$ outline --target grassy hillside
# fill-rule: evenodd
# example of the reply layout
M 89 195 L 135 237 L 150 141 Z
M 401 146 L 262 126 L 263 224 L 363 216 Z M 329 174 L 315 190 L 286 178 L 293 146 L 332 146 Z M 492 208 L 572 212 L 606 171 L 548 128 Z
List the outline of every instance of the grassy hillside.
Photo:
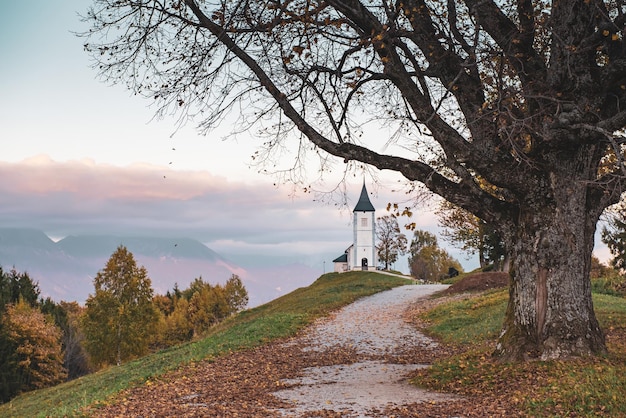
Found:
M 174 347 L 116 367 L 111 367 L 88 376 L 50 388 L 27 393 L 20 396 L 8 403 L 0 406 L 0 417 L 72 416 L 79 415 L 82 408 L 101 402 L 125 389 L 143 384 L 151 378 L 165 373 L 188 363 L 216 357 L 232 351 L 255 347 L 268 341 L 293 335 L 313 320 L 362 297 L 405 284 L 414 283 L 409 280 L 373 272 L 351 272 L 342 274 L 332 273 L 321 276 L 317 281 L 308 287 L 298 289 L 291 293 L 259 307 L 245 311 L 219 325 L 204 339 Z
M 457 354 L 437 361 L 431 368 L 420 371 L 414 381 L 417 385 L 431 389 L 460 394 L 472 400 L 472 407 L 478 410 L 488 411 L 487 416 L 505 407 L 514 411 L 517 416 L 540 417 L 569 417 L 626 416 L 626 340 L 626 301 L 625 297 L 594 293 L 594 308 L 600 324 L 607 334 L 608 356 L 564 361 L 531 362 L 518 364 L 501 363 L 490 357 L 502 324 L 508 298 L 508 291 L 504 289 L 480 293 L 467 298 L 446 301 L 419 315 L 420 322 L 428 324 L 428 332 L 442 341 Z

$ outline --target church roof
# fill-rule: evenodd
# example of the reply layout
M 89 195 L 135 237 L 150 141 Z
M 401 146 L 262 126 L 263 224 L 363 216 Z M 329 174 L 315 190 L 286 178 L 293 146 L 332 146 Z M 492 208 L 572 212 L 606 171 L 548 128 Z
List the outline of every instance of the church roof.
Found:
M 346 263 L 348 261 L 347 257 L 347 253 L 345 253 L 333 260 L 334 263 L 341 262 Z
M 353 211 L 354 212 L 374 212 L 375 209 L 370 200 L 366 188 L 365 184 L 363 184 L 362 190 L 360 195 L 359 200 Z

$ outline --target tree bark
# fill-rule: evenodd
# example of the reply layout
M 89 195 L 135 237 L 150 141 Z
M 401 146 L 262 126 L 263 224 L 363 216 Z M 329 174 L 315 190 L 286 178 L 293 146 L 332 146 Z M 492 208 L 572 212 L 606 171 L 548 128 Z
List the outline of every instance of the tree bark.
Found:
M 587 186 L 582 182 L 572 181 L 571 177 L 557 177 L 553 172 L 549 188 L 537 190 L 534 204 L 528 200 L 519 214 L 514 234 L 508 234 L 509 244 L 512 250 L 510 298 L 502 331 L 494 354 L 506 361 L 514 361 L 538 358 L 544 360 L 606 353 L 605 339 L 594 313 L 589 275 L 595 230 L 599 212 L 587 203 Z M 537 195 L 547 193 L 552 195 L 551 204 Z

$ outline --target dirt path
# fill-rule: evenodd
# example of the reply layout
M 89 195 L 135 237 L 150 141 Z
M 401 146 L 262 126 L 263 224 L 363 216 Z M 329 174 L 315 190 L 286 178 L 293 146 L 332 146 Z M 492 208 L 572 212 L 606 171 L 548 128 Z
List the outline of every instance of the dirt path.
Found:
M 122 394 L 104 406 L 88 411 L 91 415 L 104 417 L 167 416 L 190 417 L 359 417 L 417 416 L 426 417 L 461 416 L 458 412 L 469 410 L 467 401 L 436 393 L 427 392 L 408 384 L 407 373 L 430 363 L 437 353 L 436 344 L 404 321 L 403 314 L 409 305 L 444 287 L 436 285 L 411 285 L 401 287 L 363 299 L 310 326 L 305 333 L 288 341 L 277 342 L 184 367 Z
M 292 402 L 295 406 L 279 410 L 285 416 L 301 416 L 314 411 L 324 410 L 337 412 L 346 417 L 364 417 L 371 416 L 388 407 L 397 407 L 418 402 L 428 402 L 450 400 L 455 398 L 443 394 L 424 391 L 408 383 L 407 375 L 418 368 L 425 367 L 430 358 L 425 358 L 417 363 L 406 359 L 416 352 L 429 352 L 437 348 L 437 344 L 429 338 L 418 332 L 404 320 L 404 313 L 412 302 L 446 288 L 442 285 L 410 285 L 397 288 L 359 300 L 316 324 L 301 339 L 303 350 L 317 352 L 347 349 L 354 350 L 356 363 L 304 368 L 300 377 L 283 381 L 294 386 L 274 393 L 279 399 Z

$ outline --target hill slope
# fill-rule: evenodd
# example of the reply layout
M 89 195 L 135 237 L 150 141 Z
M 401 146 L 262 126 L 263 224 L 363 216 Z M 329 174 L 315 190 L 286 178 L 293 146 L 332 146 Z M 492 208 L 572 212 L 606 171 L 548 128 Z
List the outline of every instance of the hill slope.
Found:
M 319 317 L 350 303 L 358 298 L 412 282 L 405 279 L 373 272 L 353 272 L 344 274 L 331 273 L 322 276 L 310 286 L 298 289 L 269 303 L 243 312 L 220 325 L 205 339 L 168 349 L 120 366 L 107 369 L 55 387 L 24 394 L 5 405 L 0 405 L 0 416 L 53 416 L 76 415 L 82 408 L 96 405 L 124 389 L 150 382 L 162 375 L 186 364 L 212 358 L 234 351 L 260 346 L 276 339 L 293 335 L 304 326 Z

